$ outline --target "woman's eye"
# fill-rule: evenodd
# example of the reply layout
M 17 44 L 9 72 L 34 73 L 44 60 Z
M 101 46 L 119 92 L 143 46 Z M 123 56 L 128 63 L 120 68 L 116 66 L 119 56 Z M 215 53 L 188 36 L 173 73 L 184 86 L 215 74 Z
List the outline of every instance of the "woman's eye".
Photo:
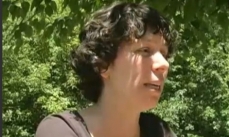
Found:
M 151 54 L 151 52 L 149 48 L 143 48 L 139 50 L 138 49 L 138 54 L 142 55 L 143 56 L 150 56 Z

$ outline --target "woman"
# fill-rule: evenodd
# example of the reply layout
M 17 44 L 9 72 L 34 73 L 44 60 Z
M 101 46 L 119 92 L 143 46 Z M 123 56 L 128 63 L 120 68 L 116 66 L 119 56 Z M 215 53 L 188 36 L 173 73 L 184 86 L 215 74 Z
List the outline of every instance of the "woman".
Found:
M 95 103 L 90 107 L 77 112 L 66 112 L 46 117 L 39 125 L 36 133 L 36 137 L 176 137 L 165 121 L 153 114 L 142 112 L 152 108 L 155 108 L 160 98 L 169 67 L 168 58 L 172 53 L 174 47 L 173 42 L 174 39 L 170 31 L 168 22 L 155 10 L 147 5 L 123 2 L 113 4 L 96 12 L 80 33 L 79 37 L 80 41 L 80 45 L 71 52 L 71 59 L 73 68 L 77 75 L 79 80 L 78 87 L 82 92 L 85 98 Z

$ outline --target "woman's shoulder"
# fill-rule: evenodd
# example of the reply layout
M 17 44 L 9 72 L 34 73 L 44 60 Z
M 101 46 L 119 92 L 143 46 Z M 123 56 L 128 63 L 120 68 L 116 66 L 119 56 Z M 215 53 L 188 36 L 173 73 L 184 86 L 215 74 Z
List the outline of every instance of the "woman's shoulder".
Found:
M 170 127 L 168 123 L 169 122 L 164 121 L 162 118 L 157 115 L 153 113 L 141 113 L 140 119 L 139 123 L 140 122 L 141 129 L 143 133 L 148 134 L 145 136 L 151 136 L 151 135 L 155 136 L 156 134 L 156 137 L 177 137 L 173 131 Z
M 60 137 L 66 136 L 73 137 L 77 137 L 81 136 L 84 137 L 88 137 L 86 129 L 85 130 L 84 124 L 81 117 L 77 115 L 77 111 L 65 111 L 58 113 L 49 115 L 44 118 L 39 124 L 36 132 L 35 137 L 47 137 L 51 136 Z

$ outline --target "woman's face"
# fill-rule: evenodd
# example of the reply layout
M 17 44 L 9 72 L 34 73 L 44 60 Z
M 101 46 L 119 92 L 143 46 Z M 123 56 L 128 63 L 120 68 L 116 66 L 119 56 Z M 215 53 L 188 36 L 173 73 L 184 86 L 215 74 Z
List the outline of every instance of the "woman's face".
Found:
M 159 101 L 163 88 L 165 79 L 166 79 L 169 67 L 169 64 L 166 58 L 168 52 L 168 48 L 163 37 L 159 34 L 153 34 L 149 32 L 145 32 L 147 33 L 141 38 L 137 40 L 130 42 L 126 42 L 122 43 L 118 52 L 117 57 L 112 65 L 108 69 L 107 74 L 108 78 L 104 82 L 104 88 L 109 92 L 110 96 L 120 102 L 122 102 L 140 111 L 144 111 L 155 107 Z

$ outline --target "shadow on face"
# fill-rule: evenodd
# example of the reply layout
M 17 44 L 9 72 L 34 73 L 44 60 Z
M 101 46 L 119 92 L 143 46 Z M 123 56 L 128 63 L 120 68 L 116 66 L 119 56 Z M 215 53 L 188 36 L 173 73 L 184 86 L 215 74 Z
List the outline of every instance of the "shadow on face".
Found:
M 114 62 L 103 75 L 107 76 L 104 80 L 104 88 L 106 93 L 114 100 L 119 100 L 119 102 L 123 102 L 125 104 L 133 107 L 142 111 L 152 108 L 156 106 L 160 98 L 163 88 L 165 79 L 166 79 L 169 67 L 169 64 L 167 60 L 168 48 L 164 39 L 162 35 L 158 34 L 153 34 L 148 31 L 142 38 L 127 42 L 121 43 L 117 56 Z

